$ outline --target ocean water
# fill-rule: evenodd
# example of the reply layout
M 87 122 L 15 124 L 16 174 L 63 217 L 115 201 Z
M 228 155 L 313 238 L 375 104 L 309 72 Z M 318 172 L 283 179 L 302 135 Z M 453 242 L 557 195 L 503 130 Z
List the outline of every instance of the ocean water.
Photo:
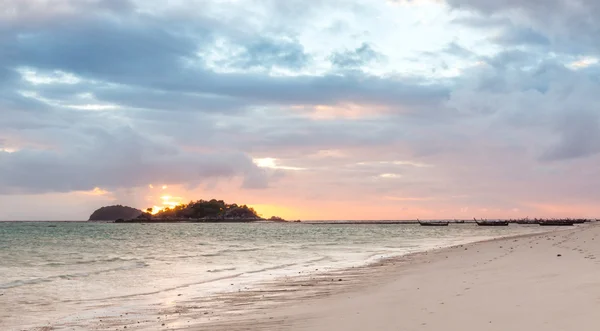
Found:
M 56 329 L 74 329 L 73 324 L 85 330 L 85 320 L 113 315 L 146 312 L 167 308 L 178 295 L 198 298 L 239 291 L 283 278 L 367 265 L 380 259 L 404 254 L 516 234 L 541 232 L 541 228 L 533 226 L 483 227 L 467 224 L 444 227 L 421 227 L 417 225 L 334 225 L 257 223 L 245 224 L 124 224 L 81 222 L 0 222 L 0 330 L 25 330 L 43 326 L 52 326 Z

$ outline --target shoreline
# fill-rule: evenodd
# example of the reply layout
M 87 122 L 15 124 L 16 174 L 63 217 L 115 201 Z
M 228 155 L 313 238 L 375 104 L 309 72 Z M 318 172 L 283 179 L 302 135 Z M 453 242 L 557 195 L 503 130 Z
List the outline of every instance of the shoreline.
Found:
M 497 253 L 503 258 L 510 254 L 504 251 L 504 244 L 509 253 L 513 251 L 517 243 L 532 242 L 530 249 L 538 253 L 539 241 L 551 241 L 558 236 L 568 237 L 583 232 L 589 231 L 600 237 L 600 224 L 587 224 L 571 228 L 556 227 L 540 233 L 507 236 L 414 253 L 388 258 L 357 268 L 342 270 L 334 275 L 327 275 L 319 279 L 313 279 L 308 283 L 299 286 L 318 286 L 334 276 L 328 287 L 316 295 L 293 298 L 281 304 L 274 310 L 266 312 L 254 312 L 229 317 L 227 321 L 208 322 L 193 324 L 193 330 L 203 330 L 207 328 L 216 331 L 237 330 L 366 330 L 373 324 L 361 324 L 361 319 L 352 319 L 354 323 L 339 324 L 347 318 L 359 315 L 379 315 L 378 311 L 387 308 L 382 305 L 366 306 L 358 298 L 375 298 L 375 303 L 381 302 L 388 290 L 383 290 L 401 284 L 404 277 L 418 275 L 423 268 L 429 271 L 437 264 L 450 264 L 464 259 L 468 251 L 490 255 Z M 403 324 L 387 324 L 379 319 L 377 330 L 397 330 Z M 427 321 L 410 326 L 425 330 L 440 330 L 440 328 L 427 328 Z M 322 313 L 334 308 L 331 307 L 342 307 L 334 314 Z M 398 302 L 398 310 L 407 309 L 406 303 Z M 481 326 L 473 329 L 460 325 L 463 330 L 482 330 Z M 337 286 L 335 277 L 339 277 L 343 281 Z M 499 257 L 492 257 L 488 263 L 493 263 Z M 355 311 L 348 311 L 349 305 L 353 305 Z M 427 282 L 422 282 L 419 286 L 427 287 Z M 438 281 L 443 282 L 445 277 L 441 276 Z M 442 290 L 439 284 L 435 284 L 437 289 Z M 436 300 L 435 294 L 429 298 Z M 512 330 L 522 330 L 513 326 Z M 600 248 L 597 256 L 600 260 Z M 439 270 L 441 275 L 445 270 Z M 415 290 L 419 293 L 420 287 Z M 442 320 L 440 327 L 444 325 Z
M 357 266 L 327 270 L 328 268 L 311 272 L 274 278 L 246 287 L 242 286 L 238 291 L 222 292 L 207 296 L 194 295 L 194 291 L 183 289 L 164 293 L 163 297 L 166 307 L 152 309 L 148 306 L 135 308 L 128 300 L 120 303 L 100 318 L 86 317 L 86 312 L 74 311 L 72 317 L 49 324 L 58 330 L 63 329 L 110 330 L 125 327 L 136 330 L 156 330 L 156 317 L 168 328 L 181 327 L 208 328 L 218 330 L 220 323 L 230 323 L 235 320 L 240 326 L 255 316 L 263 316 L 265 312 L 276 312 L 308 302 L 323 300 L 336 295 L 366 291 L 370 288 L 377 287 L 388 282 L 390 273 L 399 268 L 411 267 L 418 264 L 421 260 L 455 249 L 469 247 L 483 243 L 516 238 L 524 238 L 557 231 L 569 231 L 579 228 L 554 228 L 544 229 L 533 227 L 541 231 L 534 233 L 509 235 L 457 244 L 437 244 L 445 247 L 428 249 L 418 252 L 411 252 L 389 256 L 373 256 Z
M 355 293 L 359 293 L 383 286 L 400 270 L 408 269 L 423 263 L 429 263 L 429 259 L 447 252 L 473 247 L 481 244 L 508 241 L 520 238 L 528 238 L 578 229 L 578 227 L 567 228 L 555 227 L 541 232 L 503 236 L 447 246 L 381 258 L 356 267 L 351 267 L 313 274 L 279 278 L 257 285 L 257 287 L 239 292 L 218 293 L 214 298 L 198 298 L 194 300 L 182 301 L 170 310 L 163 310 L 159 314 L 167 327 L 186 326 L 182 329 L 226 331 L 233 330 L 277 330 L 281 330 L 277 327 L 297 314 L 296 309 L 304 310 L 302 307 L 318 304 L 328 299 Z M 225 306 L 209 306 L 216 301 L 228 304 Z M 121 327 L 126 324 L 119 322 L 111 325 L 111 327 Z M 270 320 L 266 326 L 259 323 L 266 318 Z M 152 330 L 142 325 L 138 330 Z M 198 311 L 188 310 L 189 306 L 200 309 Z M 186 311 L 185 315 L 180 313 Z

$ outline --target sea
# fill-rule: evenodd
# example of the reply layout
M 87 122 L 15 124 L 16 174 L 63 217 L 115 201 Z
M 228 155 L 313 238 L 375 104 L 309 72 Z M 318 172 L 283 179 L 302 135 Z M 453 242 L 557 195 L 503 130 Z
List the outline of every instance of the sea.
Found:
M 232 309 L 224 298 L 231 298 L 231 294 L 252 291 L 259 293 L 274 284 L 299 277 L 317 277 L 321 274 L 368 266 L 381 260 L 406 254 L 512 235 L 542 232 L 537 226 L 479 227 L 473 224 L 452 224 L 447 227 L 422 227 L 418 225 L 381 224 L 232 223 L 228 224 L 125 224 L 86 222 L 0 222 L 0 330 L 115 330 L 130 322 L 130 329 L 151 330 L 156 326 L 167 327 L 172 323 L 191 323 L 173 318 L 173 314 L 185 314 L 192 310 L 203 315 L 213 314 L 218 305 L 222 316 Z M 261 304 L 260 300 L 252 300 L 249 296 L 235 304 L 248 309 Z

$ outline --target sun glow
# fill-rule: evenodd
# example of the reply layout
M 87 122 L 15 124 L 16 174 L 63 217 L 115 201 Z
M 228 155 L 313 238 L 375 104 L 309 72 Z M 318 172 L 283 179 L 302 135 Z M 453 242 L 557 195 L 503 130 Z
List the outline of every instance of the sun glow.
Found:
M 17 152 L 18 150 L 14 148 L 10 148 L 6 147 L 7 148 L 0 147 L 0 152 L 13 153 Z
M 278 160 L 274 158 L 254 158 L 253 161 L 258 167 L 263 168 L 277 169 L 286 170 L 297 170 L 295 171 L 305 170 L 304 168 L 285 166 L 280 165 L 278 164 Z
M 176 197 L 169 194 L 165 194 L 160 197 L 160 203 L 157 205 L 155 205 L 148 209 L 147 210 L 150 214 L 155 215 L 165 210 L 174 208 L 183 204 L 184 199 L 181 197 Z M 159 188 L 163 191 L 168 189 L 168 185 L 160 185 Z M 147 188 L 154 189 L 154 185 L 150 184 Z

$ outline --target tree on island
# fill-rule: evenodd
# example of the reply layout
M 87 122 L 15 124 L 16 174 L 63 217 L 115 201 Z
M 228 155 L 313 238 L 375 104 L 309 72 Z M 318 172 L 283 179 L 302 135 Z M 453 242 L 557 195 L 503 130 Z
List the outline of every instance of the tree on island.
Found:
M 172 208 L 167 208 L 159 212 L 152 216 L 152 208 L 147 208 L 147 213 L 143 213 L 139 218 L 146 218 L 149 216 L 154 219 L 240 219 L 257 220 L 261 218 L 254 209 L 246 205 L 228 204 L 221 200 L 212 199 L 208 201 L 206 200 L 190 201 L 187 205 L 183 204 Z

